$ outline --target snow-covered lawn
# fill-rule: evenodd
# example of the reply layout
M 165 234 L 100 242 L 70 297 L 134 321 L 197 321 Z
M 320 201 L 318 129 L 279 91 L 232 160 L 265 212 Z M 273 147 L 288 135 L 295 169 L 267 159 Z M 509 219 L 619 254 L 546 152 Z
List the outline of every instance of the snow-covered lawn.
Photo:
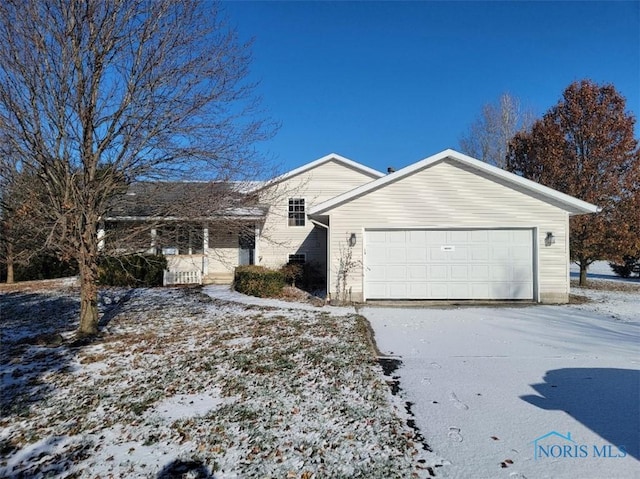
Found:
M 89 344 L 70 343 L 78 308 L 77 291 L 50 289 L 0 293 L 2 337 L 0 372 L 2 384 L 2 414 L 0 418 L 0 477 L 172 478 L 188 471 L 191 477 L 240 478 L 330 478 L 341 477 L 390 478 L 429 477 L 437 461 L 423 447 L 407 424 L 404 408 L 392 395 L 373 354 L 364 320 L 348 311 L 323 308 L 289 309 L 286 304 L 254 306 L 213 299 L 192 289 L 107 290 L 102 296 L 105 324 L 101 338 Z
M 404 398 L 412 402 L 417 424 L 429 445 L 446 465 L 437 470 L 438 477 L 487 479 L 500 478 L 640 478 L 640 287 L 632 282 L 620 291 L 608 291 L 601 283 L 597 289 L 574 289 L 573 293 L 590 298 L 592 302 L 560 306 L 438 308 L 365 308 L 360 312 L 371 322 L 379 349 L 384 353 L 400 358 L 403 363 L 396 372 Z

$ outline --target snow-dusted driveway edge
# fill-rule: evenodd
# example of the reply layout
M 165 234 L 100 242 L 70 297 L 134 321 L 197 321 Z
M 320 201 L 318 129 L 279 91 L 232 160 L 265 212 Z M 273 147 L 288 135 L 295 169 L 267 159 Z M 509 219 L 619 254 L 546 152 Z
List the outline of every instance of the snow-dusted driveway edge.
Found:
M 325 312 L 329 314 L 341 316 L 356 313 L 355 307 L 315 306 L 310 304 L 297 302 L 291 302 L 277 299 L 265 298 L 261 298 L 245 295 L 231 289 L 230 285 L 207 285 L 202 287 L 202 292 L 212 298 L 241 304 L 248 305 L 286 309 L 320 312 Z

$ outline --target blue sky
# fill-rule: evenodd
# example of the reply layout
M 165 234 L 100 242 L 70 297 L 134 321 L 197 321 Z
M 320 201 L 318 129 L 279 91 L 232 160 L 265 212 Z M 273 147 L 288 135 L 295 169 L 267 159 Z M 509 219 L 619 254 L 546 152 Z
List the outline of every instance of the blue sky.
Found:
M 626 98 L 628 110 L 637 117 L 640 107 L 640 2 L 369 2 L 225 2 L 226 13 L 244 41 L 253 37 L 252 79 L 260 81 L 258 91 L 270 116 L 282 125 L 274 139 L 257 147 L 277 160 L 285 171 L 334 152 L 385 172 L 387 165 L 399 168 L 448 148 L 458 149 L 459 138 L 478 115 L 483 104 L 494 101 L 504 92 L 509 92 L 540 116 L 556 103 L 567 85 L 587 77 L 599 83 L 613 83 Z

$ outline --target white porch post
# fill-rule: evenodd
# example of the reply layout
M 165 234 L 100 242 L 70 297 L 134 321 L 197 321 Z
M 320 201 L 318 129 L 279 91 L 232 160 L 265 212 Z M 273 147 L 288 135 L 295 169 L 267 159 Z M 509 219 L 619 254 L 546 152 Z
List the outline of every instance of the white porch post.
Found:
M 203 226 L 203 248 L 202 271 L 204 277 L 208 274 L 208 259 L 209 237 L 209 232 L 208 225 Z
M 254 264 L 258 265 L 260 262 L 259 250 L 260 228 L 259 224 L 255 224 L 254 243 Z
M 157 240 L 157 231 L 154 227 L 150 230 L 151 238 L 151 243 L 150 252 L 154 254 L 158 253 L 157 252 L 156 250 Z
M 105 226 L 103 222 L 100 222 L 98 229 L 97 235 L 98 245 L 98 251 L 103 251 L 105 247 Z

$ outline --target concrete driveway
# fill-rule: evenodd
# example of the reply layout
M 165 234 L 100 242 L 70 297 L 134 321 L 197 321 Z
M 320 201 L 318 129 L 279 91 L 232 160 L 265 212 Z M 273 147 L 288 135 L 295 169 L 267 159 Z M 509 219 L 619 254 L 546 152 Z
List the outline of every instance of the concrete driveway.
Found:
M 397 371 L 404 400 L 412 402 L 417 426 L 444 466 L 435 468 L 436 477 L 465 478 L 640 478 L 639 448 L 640 438 L 640 322 L 616 320 L 598 313 L 571 306 L 530 306 L 513 308 L 486 307 L 449 309 L 365 307 L 361 312 L 371 323 L 379 349 L 384 354 L 401 358 L 402 365 Z

